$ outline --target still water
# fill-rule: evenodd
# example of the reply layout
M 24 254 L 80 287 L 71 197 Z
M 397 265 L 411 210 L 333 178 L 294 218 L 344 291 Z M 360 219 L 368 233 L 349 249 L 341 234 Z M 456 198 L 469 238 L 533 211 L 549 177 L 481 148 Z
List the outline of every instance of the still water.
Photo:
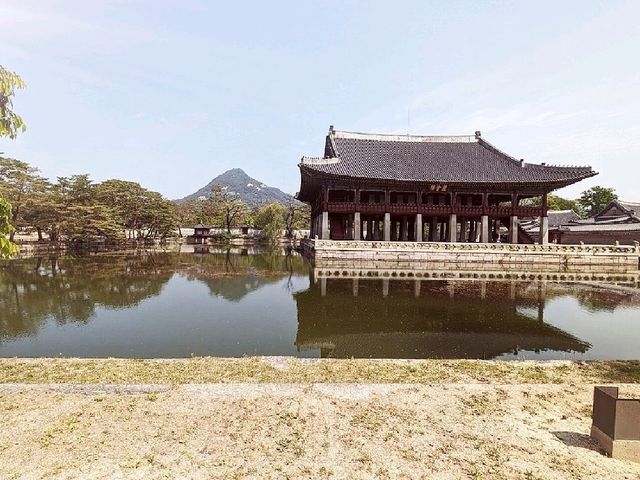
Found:
M 297 254 L 220 250 L 209 253 L 135 252 L 11 260 L 0 264 L 0 357 L 161 357 L 275 355 L 310 357 L 572 359 L 640 359 L 640 290 L 631 286 L 597 285 L 527 281 L 332 279 L 318 279 L 309 263 Z

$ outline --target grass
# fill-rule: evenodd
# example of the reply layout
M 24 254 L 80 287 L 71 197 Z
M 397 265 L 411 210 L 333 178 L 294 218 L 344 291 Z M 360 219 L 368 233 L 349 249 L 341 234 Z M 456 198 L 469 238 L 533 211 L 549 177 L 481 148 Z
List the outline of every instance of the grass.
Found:
M 38 383 L 113 384 L 184 384 L 241 382 L 254 383 L 488 383 L 514 384 L 519 383 L 543 384 L 564 383 L 640 383 L 640 361 L 548 362 L 521 362 L 462 360 L 434 360 L 412 361 L 376 360 L 307 360 L 287 359 L 274 364 L 267 358 L 253 357 L 237 359 L 226 359 L 206 357 L 196 357 L 188 359 L 162 360 L 114 359 L 0 359 L 0 384 L 13 383 L 34 384 Z M 153 401 L 155 396 L 148 398 Z

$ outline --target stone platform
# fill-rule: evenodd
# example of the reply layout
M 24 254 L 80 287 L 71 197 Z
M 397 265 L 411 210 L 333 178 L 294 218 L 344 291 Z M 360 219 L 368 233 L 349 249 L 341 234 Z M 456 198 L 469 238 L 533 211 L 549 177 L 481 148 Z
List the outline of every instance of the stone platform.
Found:
M 324 269 L 370 269 L 450 271 L 455 270 L 479 274 L 488 272 L 503 275 L 513 271 L 534 276 L 539 273 L 565 275 L 567 280 L 587 280 L 595 278 L 608 281 L 608 276 L 621 275 L 637 277 L 640 272 L 640 246 L 614 245 L 610 246 L 594 245 L 564 245 L 550 244 L 544 245 L 477 243 L 347 241 L 305 239 L 301 245 L 306 255 L 314 260 L 315 268 Z

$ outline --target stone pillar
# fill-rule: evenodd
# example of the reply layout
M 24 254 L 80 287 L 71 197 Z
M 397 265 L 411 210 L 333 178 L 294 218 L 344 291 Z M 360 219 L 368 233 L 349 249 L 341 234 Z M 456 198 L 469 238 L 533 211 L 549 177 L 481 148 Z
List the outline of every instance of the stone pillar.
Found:
M 388 278 L 382 280 L 382 291 L 383 297 L 388 297 L 389 293 L 389 286 L 390 282 Z
M 321 225 L 321 232 L 320 239 L 327 240 L 328 240 L 330 236 L 329 227 L 329 218 L 327 210 L 322 212 Z
M 403 216 L 401 222 L 401 241 L 405 242 L 408 241 L 408 231 L 409 227 L 408 220 L 407 216 Z
M 461 224 L 460 241 L 464 243 L 468 242 L 468 227 L 470 222 L 465 219 L 461 222 Z
M 354 215 L 354 240 L 358 241 L 361 240 L 361 223 L 360 212 L 355 212 Z
M 415 280 L 414 287 L 414 295 L 416 298 L 420 297 L 421 287 L 421 280 Z
M 480 242 L 483 243 L 489 243 L 489 222 L 488 215 L 482 215 L 481 218 L 481 227 Z
M 391 220 L 390 213 L 388 212 L 384 214 L 384 238 L 383 236 L 384 241 L 390 241 L 391 235 Z
M 449 232 L 448 238 L 449 242 L 456 242 L 457 234 L 457 215 L 455 214 L 450 214 L 449 221 L 449 229 L 448 234 Z
M 359 280 L 358 278 L 354 278 L 352 281 L 353 295 L 354 297 L 358 297 L 359 291 Z
M 418 213 L 417 215 L 416 213 L 415 226 L 415 241 L 418 242 L 422 242 L 423 240 L 423 225 L 422 214 Z
M 539 240 L 540 244 L 548 244 L 549 240 L 549 232 L 548 217 L 546 216 L 541 216 L 540 219 L 540 236 Z
M 327 279 L 323 277 L 323 278 L 320 279 L 321 295 L 323 297 L 325 297 L 327 292 Z
M 510 236 L 510 243 L 513 244 L 518 244 L 518 218 L 515 214 L 510 217 L 510 230 L 509 228 Z

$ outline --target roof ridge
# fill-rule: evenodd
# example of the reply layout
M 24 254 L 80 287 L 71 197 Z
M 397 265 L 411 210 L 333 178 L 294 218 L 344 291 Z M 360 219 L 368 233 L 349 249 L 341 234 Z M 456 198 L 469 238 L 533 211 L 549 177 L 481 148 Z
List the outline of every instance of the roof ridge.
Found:
M 421 135 L 399 134 L 377 133 L 372 133 L 338 130 L 332 129 L 329 133 L 330 137 L 370 140 L 390 141 L 419 142 L 450 143 L 470 143 L 477 142 L 479 138 L 474 135 Z

